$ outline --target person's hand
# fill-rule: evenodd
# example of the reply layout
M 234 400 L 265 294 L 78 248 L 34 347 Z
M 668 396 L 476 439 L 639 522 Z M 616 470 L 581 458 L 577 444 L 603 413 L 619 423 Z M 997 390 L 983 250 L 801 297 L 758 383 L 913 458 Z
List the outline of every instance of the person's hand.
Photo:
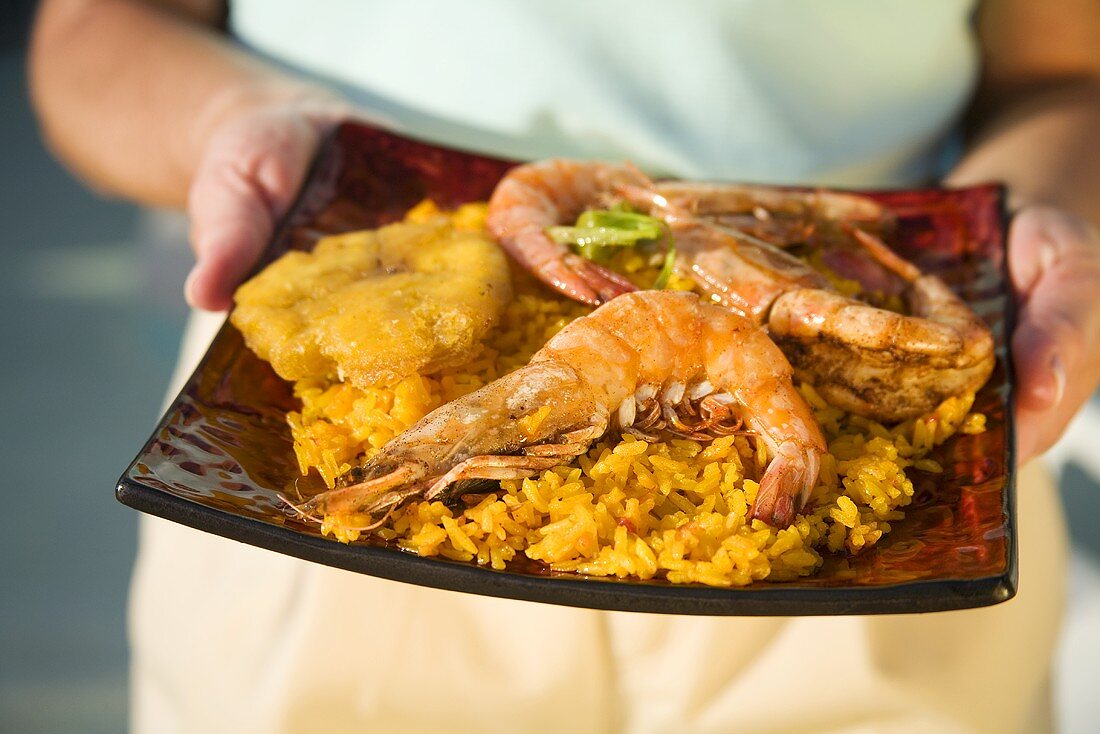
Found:
M 273 234 L 275 226 L 292 203 L 323 135 L 349 111 L 342 102 L 323 98 L 249 107 L 219 122 L 208 137 L 189 189 L 190 240 L 197 261 L 186 281 L 185 294 L 191 306 L 216 312 L 230 308 L 233 292 L 252 267 Z
M 1046 451 L 1062 434 L 1068 422 L 1097 387 L 1100 377 L 1100 232 L 1084 220 L 1063 210 L 1042 206 L 1028 206 L 1018 212 L 1009 231 L 1008 261 L 1011 278 L 1020 304 L 1018 322 L 1012 340 L 1012 354 L 1017 373 L 1017 433 L 1019 464 Z

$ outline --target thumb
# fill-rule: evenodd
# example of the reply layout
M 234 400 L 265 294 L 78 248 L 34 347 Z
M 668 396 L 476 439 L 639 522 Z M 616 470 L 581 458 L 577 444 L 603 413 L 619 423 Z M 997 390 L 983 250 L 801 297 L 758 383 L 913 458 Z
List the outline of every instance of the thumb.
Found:
M 311 118 L 295 110 L 273 110 L 244 116 L 233 120 L 214 133 L 196 170 L 189 193 L 188 208 L 191 224 L 190 239 L 197 261 L 185 284 L 185 296 L 192 306 L 208 310 L 225 310 L 231 305 L 233 292 L 255 263 L 272 236 L 277 222 L 290 206 L 323 134 L 332 123 Z
M 1009 268 L 1022 308 L 1012 343 L 1014 361 L 1018 374 L 1018 434 L 1021 463 L 1048 448 L 1056 441 L 1073 415 L 1096 386 L 1100 373 L 1100 238 L 1086 222 L 1060 210 L 1044 207 L 1032 207 L 1022 210 L 1013 222 L 1009 243 Z

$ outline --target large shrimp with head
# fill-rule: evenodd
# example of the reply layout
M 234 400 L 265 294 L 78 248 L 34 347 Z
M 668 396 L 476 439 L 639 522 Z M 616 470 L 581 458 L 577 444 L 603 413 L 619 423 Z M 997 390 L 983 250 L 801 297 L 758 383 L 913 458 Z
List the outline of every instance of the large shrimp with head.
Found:
M 538 209 L 537 226 L 544 234 L 546 226 L 569 222 L 581 199 L 593 207 L 624 200 L 665 221 L 676 243 L 676 269 L 694 280 L 713 301 L 741 313 L 766 328 L 791 361 L 798 376 L 813 381 L 829 401 L 847 410 L 891 422 L 926 413 L 949 396 L 979 388 L 989 376 L 994 364 L 992 335 L 983 321 L 938 278 L 923 273 L 890 250 L 875 233 L 889 231 L 893 220 L 881 206 L 864 197 L 824 192 L 771 192 L 752 187 L 683 183 L 654 184 L 635 169 L 595 163 L 571 163 L 576 179 L 586 167 L 599 172 L 587 176 L 606 187 L 590 186 L 579 197 L 563 179 L 545 180 L 540 195 L 545 203 L 525 202 L 525 208 L 509 209 L 511 198 L 491 198 L 489 221 L 494 236 L 503 237 L 492 225 L 493 219 L 511 222 L 511 229 L 520 231 L 530 209 Z M 831 242 L 843 239 L 849 250 L 898 285 L 911 313 L 903 315 L 838 294 L 826 278 L 804 262 L 778 247 L 816 236 Z M 531 236 L 523 240 L 500 240 L 522 263 L 537 249 L 542 260 L 554 257 L 549 247 Z M 565 166 L 560 160 L 519 166 L 500 183 L 507 191 L 512 175 L 529 184 L 544 172 Z M 763 224 L 767 242 L 736 225 L 747 217 Z M 562 219 L 549 222 L 556 193 L 570 202 Z M 548 265 L 531 271 L 544 280 Z
M 744 428 L 764 442 L 769 458 L 752 511 L 753 516 L 779 526 L 789 525 L 815 486 L 826 444 L 814 415 L 792 383 L 789 363 L 766 335 L 746 318 L 687 293 L 649 291 L 619 296 L 556 334 L 525 366 L 469 394 L 437 409 L 387 444 L 356 476 L 356 482 L 315 496 L 295 509 L 315 521 L 327 515 L 370 514 L 372 528 L 383 514 L 410 498 L 436 499 L 460 491 L 465 482 L 526 477 L 582 454 L 592 442 L 612 430 L 650 435 L 663 429 L 701 439 Z

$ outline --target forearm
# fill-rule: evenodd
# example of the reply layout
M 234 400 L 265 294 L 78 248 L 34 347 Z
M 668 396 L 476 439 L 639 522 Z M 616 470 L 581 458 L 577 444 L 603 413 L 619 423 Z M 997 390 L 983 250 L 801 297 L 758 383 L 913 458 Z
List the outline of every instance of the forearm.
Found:
M 1100 312 L 1095 295 L 1100 284 L 1100 242 L 1095 225 L 1100 222 L 1100 87 L 1090 73 L 1048 85 L 1025 85 L 1026 93 L 1010 95 L 1007 104 L 988 104 L 978 108 L 987 118 L 963 160 L 947 181 L 955 186 L 997 179 L 1009 185 L 1011 207 L 1018 210 L 1009 230 L 1007 248 L 1008 269 L 1020 306 L 1011 345 L 1017 377 L 1017 417 L 1019 458 L 1022 462 L 1045 451 L 1058 439 L 1070 419 L 1096 387 L 1100 371 Z
M 1100 224 L 1100 82 L 1081 81 L 1030 96 L 995 113 L 977 134 L 969 151 L 947 181 L 958 186 L 993 179 L 1009 184 L 1013 207 L 1039 203 L 1054 205 L 1074 212 L 1096 224 Z
M 1032 204 L 1048 204 L 1074 213 L 1100 225 L 1100 9 L 1094 0 L 987 0 L 978 6 L 977 31 L 982 57 L 982 79 L 969 119 L 971 123 L 969 152 L 947 181 L 959 185 L 995 179 L 1008 183 L 1013 209 Z
M 251 106 L 324 96 L 324 92 L 276 72 L 228 43 L 217 32 L 170 11 L 135 0 L 45 0 L 40 9 L 29 60 L 32 95 L 46 139 L 58 156 L 88 181 L 102 189 L 151 204 L 182 206 L 202 151 L 212 131 L 223 121 Z

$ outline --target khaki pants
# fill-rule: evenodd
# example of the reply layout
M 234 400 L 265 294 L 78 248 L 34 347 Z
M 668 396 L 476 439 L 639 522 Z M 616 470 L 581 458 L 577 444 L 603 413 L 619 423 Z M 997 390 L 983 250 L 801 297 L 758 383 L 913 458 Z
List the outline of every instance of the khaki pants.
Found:
M 1065 530 L 1057 495 L 1047 474 L 1034 463 L 1019 475 L 1020 592 L 1012 601 L 990 608 L 934 614 L 860 617 L 753 618 L 686 617 L 591 611 L 445 592 L 371 578 L 293 559 L 145 516 L 132 597 L 133 719 L 135 732 L 403 732 L 772 732 L 1038 732 L 1051 730 L 1050 672 L 1064 601 Z M 178 378 L 185 379 L 218 325 L 212 316 L 192 319 Z

